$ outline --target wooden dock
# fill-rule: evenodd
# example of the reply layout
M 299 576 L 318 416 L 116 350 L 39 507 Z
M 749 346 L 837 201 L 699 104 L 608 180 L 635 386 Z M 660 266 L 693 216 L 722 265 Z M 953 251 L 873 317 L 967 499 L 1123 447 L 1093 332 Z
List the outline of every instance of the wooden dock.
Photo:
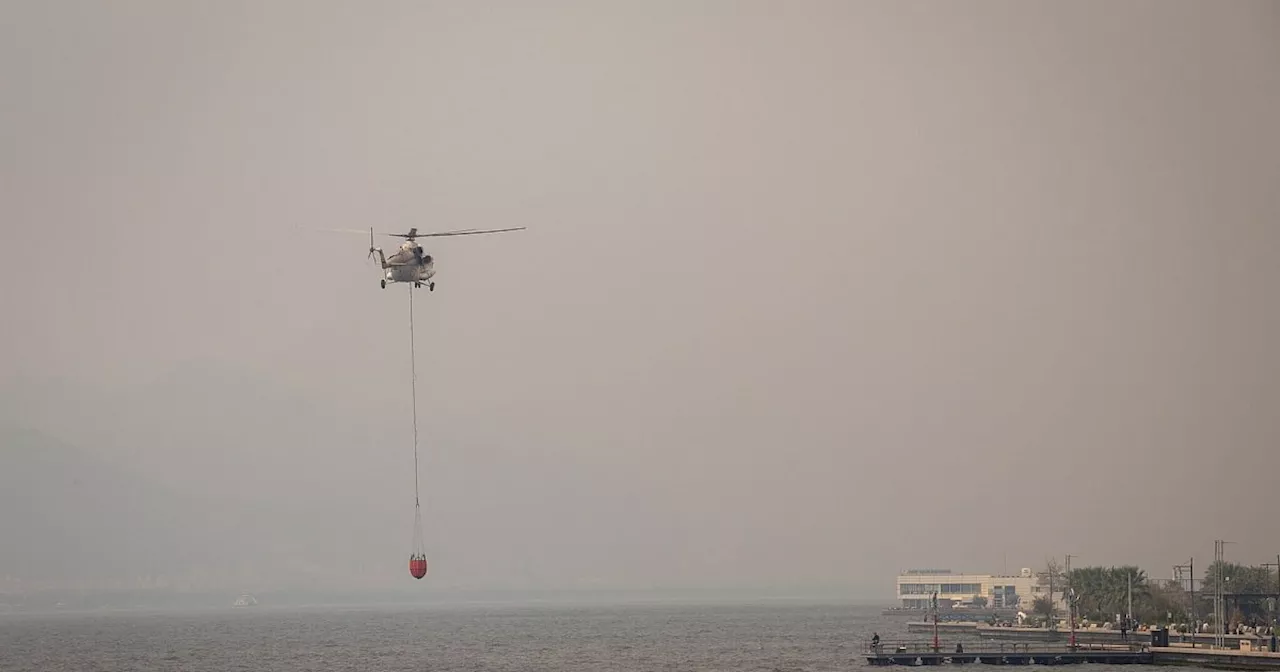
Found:
M 1078 644 L 1074 647 L 1067 644 L 1037 643 L 1006 643 L 988 642 L 942 645 L 936 648 L 930 643 L 882 642 L 878 645 L 868 645 L 863 654 L 870 665 L 905 665 L 980 664 L 1003 665 L 1053 665 L 1091 663 L 1114 664 L 1153 664 L 1153 655 L 1149 647 L 1140 645 L 1120 646 L 1089 644 Z

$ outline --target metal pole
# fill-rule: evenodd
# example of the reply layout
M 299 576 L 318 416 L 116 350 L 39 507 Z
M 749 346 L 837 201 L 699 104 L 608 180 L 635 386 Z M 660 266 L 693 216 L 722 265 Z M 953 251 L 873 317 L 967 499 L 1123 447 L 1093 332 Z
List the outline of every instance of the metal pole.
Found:
M 1226 597 L 1225 582 L 1225 545 L 1230 542 L 1219 539 L 1216 543 L 1216 564 L 1217 568 L 1216 575 L 1215 606 L 1216 631 L 1215 646 L 1220 649 L 1225 647 L 1226 621 L 1227 615 L 1225 601 Z
M 1134 620 L 1132 608 L 1132 572 L 1130 572 L 1127 577 L 1127 593 L 1128 597 L 1127 606 L 1127 625 L 1132 626 L 1133 620 Z
M 1076 640 L 1074 614 L 1074 593 L 1072 588 L 1070 562 L 1073 556 L 1067 554 L 1065 569 L 1067 584 L 1066 598 L 1068 609 L 1070 635 L 1069 642 L 1072 649 L 1076 648 Z
M 1221 540 L 1215 540 L 1215 567 L 1214 614 L 1215 625 L 1214 638 L 1214 648 L 1221 648 L 1223 626 L 1220 614 L 1221 610 L 1222 570 L 1222 544 Z
M 1181 583 L 1185 575 L 1187 577 L 1188 585 L 1186 590 L 1189 595 L 1188 602 L 1187 620 L 1192 631 L 1191 645 L 1194 649 L 1196 629 L 1194 606 L 1194 561 L 1192 558 L 1187 565 L 1174 565 L 1175 579 L 1179 584 L 1181 590 Z
M 1280 554 L 1278 554 L 1276 566 L 1277 574 L 1277 580 L 1275 602 L 1272 604 L 1273 628 L 1277 621 L 1276 615 L 1279 610 L 1280 612 Z
M 938 593 L 934 591 L 932 598 L 932 602 L 934 622 L 934 628 L 933 647 L 935 652 L 939 652 L 938 620 Z
M 1056 631 L 1053 616 L 1054 594 L 1055 596 L 1054 577 L 1052 565 L 1045 568 L 1049 578 L 1049 599 L 1050 609 L 1048 610 L 1046 626 L 1048 630 Z
M 1190 591 L 1190 619 L 1192 630 L 1191 648 L 1195 649 L 1196 637 L 1198 630 L 1195 614 L 1195 598 L 1194 583 L 1195 579 L 1194 570 L 1194 558 L 1192 557 L 1189 563 L 1190 567 L 1189 589 Z
M 1280 610 L 1280 554 L 1277 557 L 1277 563 L 1265 563 L 1261 565 L 1269 575 L 1272 567 L 1275 567 L 1277 571 L 1277 579 L 1276 592 L 1275 596 L 1268 598 L 1269 606 L 1269 611 L 1272 615 L 1273 625 L 1273 629 L 1277 622 L 1277 610 Z
M 1220 556 L 1218 565 L 1219 569 L 1219 584 L 1218 588 L 1220 620 L 1218 643 L 1219 648 L 1225 648 L 1226 623 L 1228 615 L 1226 599 L 1226 581 L 1231 579 L 1225 575 L 1225 546 L 1229 543 L 1236 543 L 1224 540 L 1220 540 Z

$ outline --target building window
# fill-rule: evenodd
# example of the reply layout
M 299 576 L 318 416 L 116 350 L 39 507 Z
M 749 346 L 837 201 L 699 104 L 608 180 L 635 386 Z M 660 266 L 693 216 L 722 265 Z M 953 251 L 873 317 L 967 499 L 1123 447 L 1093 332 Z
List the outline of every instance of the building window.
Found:
M 948 584 L 942 584 L 940 592 L 944 594 L 957 595 L 973 595 L 981 593 L 981 584 L 971 583 L 950 583 Z

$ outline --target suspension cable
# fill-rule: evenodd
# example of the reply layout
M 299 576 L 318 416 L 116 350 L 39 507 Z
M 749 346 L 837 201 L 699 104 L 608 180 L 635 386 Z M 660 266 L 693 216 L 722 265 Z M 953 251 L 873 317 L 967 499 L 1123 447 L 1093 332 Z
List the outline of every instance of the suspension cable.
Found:
M 411 339 L 411 363 L 413 418 L 413 439 L 415 474 L 415 507 L 419 506 L 419 446 L 416 389 L 416 361 L 413 314 L 413 288 L 410 284 L 408 295 L 409 300 L 410 335 Z

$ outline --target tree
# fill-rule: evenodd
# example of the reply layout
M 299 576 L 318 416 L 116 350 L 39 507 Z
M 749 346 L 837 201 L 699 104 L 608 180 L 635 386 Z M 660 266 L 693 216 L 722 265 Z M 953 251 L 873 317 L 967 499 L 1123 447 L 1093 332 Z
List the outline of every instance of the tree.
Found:
M 1171 581 L 1153 584 L 1148 582 L 1149 596 L 1140 602 L 1135 596 L 1135 611 L 1138 618 L 1145 623 L 1165 624 L 1185 622 L 1189 620 L 1188 608 L 1188 595 L 1179 582 Z
M 1062 567 L 1055 559 L 1048 558 L 1045 569 L 1037 574 L 1037 582 L 1039 586 L 1047 594 L 1034 598 L 1032 606 L 1033 612 L 1042 615 L 1045 619 L 1045 625 L 1050 628 L 1054 626 L 1053 617 L 1057 615 L 1057 610 L 1055 606 L 1055 595 L 1061 593 L 1065 594 L 1066 584 L 1066 574 Z
M 1225 592 L 1232 593 L 1258 593 L 1273 594 L 1277 591 L 1273 574 L 1268 568 L 1247 566 L 1234 563 L 1221 563 Z M 1210 595 L 1216 590 L 1219 563 L 1212 563 L 1205 571 L 1201 592 Z
M 1077 597 L 1076 606 L 1077 612 L 1083 617 L 1092 619 L 1096 618 L 1105 611 L 1103 605 L 1107 601 L 1106 592 L 1107 581 L 1104 567 L 1085 567 L 1072 570 L 1070 577 L 1072 587 Z
M 1037 574 L 1038 584 L 1048 592 L 1051 599 L 1054 592 L 1064 592 L 1066 584 L 1066 574 L 1059 563 L 1054 559 L 1048 559 L 1046 562 L 1046 568 Z
M 1268 567 L 1248 566 L 1233 563 L 1221 563 L 1221 573 L 1224 591 L 1228 595 L 1229 609 L 1229 617 L 1233 620 L 1252 620 L 1269 619 L 1271 614 L 1266 596 L 1275 595 L 1278 590 L 1276 576 Z M 1198 612 L 1207 615 L 1213 612 L 1213 596 L 1217 589 L 1220 564 L 1215 562 L 1206 568 L 1202 586 L 1198 591 Z M 1231 597 L 1239 594 L 1243 597 Z
M 1032 609 L 1034 614 L 1043 617 L 1046 621 L 1057 614 L 1057 610 L 1053 600 L 1046 596 L 1037 596 L 1033 602 Z
M 988 602 L 987 597 L 980 595 L 975 595 L 972 599 L 971 603 L 973 607 L 980 609 L 987 607 Z
M 1116 614 L 1127 614 L 1131 586 L 1134 612 L 1140 614 L 1140 607 L 1149 608 L 1151 595 L 1144 570 L 1133 566 L 1105 567 L 1094 566 L 1072 570 L 1068 578 L 1077 596 L 1077 610 L 1079 614 L 1093 620 L 1108 621 L 1114 619 Z

